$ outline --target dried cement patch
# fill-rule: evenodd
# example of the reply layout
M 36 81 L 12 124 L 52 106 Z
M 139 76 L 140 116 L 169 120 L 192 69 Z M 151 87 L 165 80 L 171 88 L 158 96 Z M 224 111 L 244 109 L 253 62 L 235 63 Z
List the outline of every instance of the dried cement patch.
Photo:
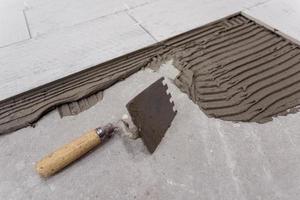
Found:
M 93 67 L 83 71 L 0 102 L 0 133 L 7 133 L 32 124 L 48 111 L 66 103 L 73 102 L 105 89 L 145 67 L 158 68 L 162 62 L 172 59 L 180 72 L 174 83 L 184 92 L 209 116 L 233 121 L 260 122 L 271 120 L 273 116 L 282 115 L 297 111 L 296 106 L 300 104 L 300 95 L 299 91 L 300 81 L 299 65 L 300 61 L 300 49 L 297 45 L 277 34 L 254 22 L 240 14 L 228 17 L 158 43 Z

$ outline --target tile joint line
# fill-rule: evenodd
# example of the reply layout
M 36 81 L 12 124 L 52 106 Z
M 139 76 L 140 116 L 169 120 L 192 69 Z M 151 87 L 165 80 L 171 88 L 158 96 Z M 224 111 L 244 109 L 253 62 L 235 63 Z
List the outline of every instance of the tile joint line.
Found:
M 159 42 L 158 41 L 145 27 L 140 23 L 139 22 L 137 19 L 130 14 L 128 9 L 127 8 L 126 12 L 128 16 L 142 28 L 155 42 Z
M 30 39 L 32 38 L 31 31 L 30 33 L 29 23 L 24 9 L 22 10 L 24 17 L 27 29 Z

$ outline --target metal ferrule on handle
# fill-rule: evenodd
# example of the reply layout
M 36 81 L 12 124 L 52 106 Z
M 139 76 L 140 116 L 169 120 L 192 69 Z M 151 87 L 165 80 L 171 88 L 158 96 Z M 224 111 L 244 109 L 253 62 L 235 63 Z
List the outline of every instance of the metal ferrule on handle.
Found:
M 96 133 L 99 137 L 102 142 L 108 139 L 112 136 L 114 131 L 115 131 L 115 127 L 110 123 L 108 124 L 107 125 L 103 127 L 99 127 L 95 129 Z

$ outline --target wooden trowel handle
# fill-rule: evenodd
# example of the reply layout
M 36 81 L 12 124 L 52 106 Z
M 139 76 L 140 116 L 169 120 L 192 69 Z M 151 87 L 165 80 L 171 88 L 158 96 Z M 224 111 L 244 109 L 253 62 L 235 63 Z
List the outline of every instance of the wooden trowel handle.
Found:
M 101 143 L 107 138 L 111 136 L 114 130 L 113 126 L 110 124 L 102 128 L 98 128 L 84 134 L 70 143 L 63 146 L 52 153 L 45 157 L 36 164 L 36 169 L 39 174 L 44 177 L 48 177 L 54 174 L 62 169 L 88 152 Z

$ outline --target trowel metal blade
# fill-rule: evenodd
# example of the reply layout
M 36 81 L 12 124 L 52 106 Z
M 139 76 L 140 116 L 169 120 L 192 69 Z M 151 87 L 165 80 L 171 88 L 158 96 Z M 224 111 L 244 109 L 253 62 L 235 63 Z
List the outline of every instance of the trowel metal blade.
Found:
M 175 116 L 177 112 L 173 110 L 174 103 L 170 101 L 171 95 L 167 93 L 168 86 L 163 84 L 164 77 L 162 77 L 147 88 L 130 101 L 126 106 L 128 111 L 130 114 L 133 122 L 137 127 L 140 135 L 143 141 L 150 153 L 153 153 L 161 141 Z

